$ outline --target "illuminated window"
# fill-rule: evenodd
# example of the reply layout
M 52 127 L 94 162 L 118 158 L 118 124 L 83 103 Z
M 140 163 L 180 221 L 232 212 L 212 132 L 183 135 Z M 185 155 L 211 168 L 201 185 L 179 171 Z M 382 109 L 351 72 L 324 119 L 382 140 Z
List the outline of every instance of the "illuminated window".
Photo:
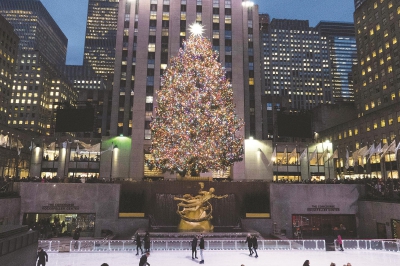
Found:
M 349 129 L 348 134 L 349 137 L 352 137 L 353 135 L 352 129 Z
M 392 66 L 388 66 L 388 73 L 392 73 L 393 69 L 392 70 Z
M 394 121 L 393 116 L 394 115 L 390 114 L 388 116 L 388 125 L 392 125 Z
M 371 28 L 370 33 L 371 36 L 374 35 L 374 30 L 372 29 Z
M 376 26 L 376 30 L 379 31 L 381 27 L 380 28 L 380 24 L 377 24 Z
M 367 122 L 366 125 L 366 130 L 367 132 L 371 131 L 371 129 L 370 122 Z
M 396 96 L 395 93 L 391 93 L 391 100 L 395 100 Z
M 374 119 L 373 122 L 373 129 L 377 129 L 378 127 L 378 123 L 376 119 Z
M 371 101 L 371 109 L 375 108 L 375 102 L 373 101 Z
M 397 44 L 397 38 L 395 36 L 392 40 L 393 45 L 394 44 Z
M 366 111 L 369 110 L 369 105 L 367 104 L 365 104 L 365 109 Z
M 389 1 L 388 6 L 389 9 L 393 7 L 393 5 L 392 1 Z
M 359 133 L 358 128 L 359 127 L 355 127 L 354 130 L 354 135 L 358 135 L 358 131 Z
M 381 117 L 381 126 L 382 128 L 386 126 L 386 122 L 384 117 Z

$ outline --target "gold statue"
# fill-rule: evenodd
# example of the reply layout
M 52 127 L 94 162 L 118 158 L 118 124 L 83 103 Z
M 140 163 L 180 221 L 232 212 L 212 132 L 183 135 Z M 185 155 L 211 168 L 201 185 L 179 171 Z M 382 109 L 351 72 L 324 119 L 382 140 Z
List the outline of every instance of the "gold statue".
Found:
M 213 231 L 213 226 L 210 221 L 212 218 L 212 205 L 208 202 L 212 198 L 220 199 L 225 198 L 229 195 L 218 196 L 214 194 L 215 190 L 214 188 L 210 188 L 208 192 L 203 190 L 204 186 L 204 182 L 199 182 L 200 188 L 198 195 L 194 196 L 189 194 L 185 194 L 182 198 L 174 197 L 174 200 L 182 201 L 177 204 L 178 208 L 177 212 L 180 216 L 181 220 L 177 230 L 184 231 Z

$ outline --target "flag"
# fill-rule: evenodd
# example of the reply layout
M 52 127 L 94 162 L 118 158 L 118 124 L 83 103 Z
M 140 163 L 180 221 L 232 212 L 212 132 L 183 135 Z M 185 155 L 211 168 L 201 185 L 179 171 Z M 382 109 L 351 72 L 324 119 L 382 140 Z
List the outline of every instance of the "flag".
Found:
M 375 150 L 375 146 L 376 145 L 372 144 L 368 151 L 369 158 L 368 156 L 367 163 L 369 161 L 371 157 L 375 152 L 376 148 Z
M 338 150 L 336 149 L 333 153 L 331 157 L 333 159 L 337 159 L 338 157 Z
M 281 160 L 282 164 L 286 162 L 286 165 L 288 163 L 287 160 L 287 148 L 285 148 L 283 155 Z
M 299 158 L 299 162 L 300 161 L 305 158 L 306 158 L 307 154 L 307 148 L 305 148 Z
M 65 140 L 62 144 L 62 148 L 66 149 L 67 147 L 68 142 L 66 141 Z
M 100 152 L 100 143 L 96 143 L 98 144 L 91 145 L 91 147 L 86 150 L 89 152 Z
M 309 159 L 309 161 L 310 161 L 317 157 L 317 146 Z
M 347 148 L 346 151 L 346 156 L 345 169 L 347 170 L 349 167 L 349 152 Z
M 397 153 L 400 148 L 400 142 L 399 142 L 396 148 L 394 154 L 395 152 L 395 160 L 397 160 Z
M 320 155 L 320 160 L 322 157 L 323 161 L 326 161 L 324 159 L 326 155 L 327 155 L 329 151 L 328 152 L 328 148 L 326 148 L 323 152 L 321 156 Z
M 386 143 L 382 148 L 379 153 L 382 153 L 381 159 L 384 155 L 384 153 L 385 155 L 388 149 L 388 144 Z
M 78 154 L 80 154 L 79 145 L 80 144 L 77 144 L 76 151 L 75 150 L 76 154 L 80 155 Z
M 384 149 L 382 149 L 382 153 L 381 158 L 383 158 L 386 154 L 388 152 L 394 152 L 396 148 L 396 144 L 394 139 L 388 147 L 387 144 L 385 144 L 386 148 Z
M 375 148 L 374 153 L 375 154 L 380 154 L 382 151 L 381 143 L 379 143 L 379 145 Z
M 297 156 L 297 148 L 295 147 L 293 151 L 289 154 L 288 158 L 288 162 L 289 162 L 291 158 L 296 158 Z
M 272 164 L 276 159 L 276 146 L 274 149 L 269 163 L 268 166 L 272 165 Z
M 35 143 L 32 141 L 31 142 L 31 146 L 29 148 L 30 151 L 34 150 L 36 147 Z
M 52 142 L 46 147 L 50 150 L 55 150 L 55 146 L 56 148 L 55 142 Z
M 363 168 L 364 164 L 364 157 L 367 155 L 368 151 L 368 146 L 366 146 L 362 147 L 362 148 L 358 150 L 358 154 L 361 158 L 361 164 L 360 164 Z

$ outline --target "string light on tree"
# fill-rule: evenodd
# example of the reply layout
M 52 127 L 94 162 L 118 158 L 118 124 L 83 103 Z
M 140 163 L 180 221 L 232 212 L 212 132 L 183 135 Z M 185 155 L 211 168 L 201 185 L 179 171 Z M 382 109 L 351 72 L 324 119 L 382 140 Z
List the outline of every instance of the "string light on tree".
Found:
M 218 53 L 212 50 L 212 45 L 210 41 L 202 36 L 204 29 L 202 25 L 195 23 L 190 26 L 191 33 L 189 40 L 185 41 L 177 56 L 172 58 L 162 78 L 161 88 L 158 92 L 158 106 L 156 110 L 156 115 L 151 124 L 152 134 L 152 143 L 151 152 L 155 160 L 147 163 L 163 170 L 177 171 L 182 175 L 189 173 L 193 175 L 207 171 L 226 171 L 234 162 L 242 160 L 243 152 L 243 137 L 236 134 L 244 125 L 243 121 L 236 116 L 233 100 L 233 92 L 232 87 L 225 74 L 225 70 L 218 61 Z

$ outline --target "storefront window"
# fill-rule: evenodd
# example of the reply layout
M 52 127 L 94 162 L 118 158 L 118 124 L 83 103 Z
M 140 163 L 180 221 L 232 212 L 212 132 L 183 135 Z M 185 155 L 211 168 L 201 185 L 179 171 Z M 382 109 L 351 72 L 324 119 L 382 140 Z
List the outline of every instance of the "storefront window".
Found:
M 29 213 L 24 215 L 23 224 L 34 230 L 38 230 L 40 234 L 40 239 L 45 239 L 55 237 L 68 236 L 72 236 L 73 232 L 77 227 L 81 228 L 80 237 L 94 237 L 95 223 L 96 214 L 47 214 L 41 213 L 37 214 L 33 213 Z
M 316 215 L 306 214 L 297 214 L 292 216 L 292 226 L 293 238 L 301 238 L 306 239 L 319 238 L 323 238 L 327 236 L 336 236 L 340 234 L 343 238 L 354 238 L 357 236 L 356 231 L 356 222 L 355 215 L 322 215 L 314 214 Z

